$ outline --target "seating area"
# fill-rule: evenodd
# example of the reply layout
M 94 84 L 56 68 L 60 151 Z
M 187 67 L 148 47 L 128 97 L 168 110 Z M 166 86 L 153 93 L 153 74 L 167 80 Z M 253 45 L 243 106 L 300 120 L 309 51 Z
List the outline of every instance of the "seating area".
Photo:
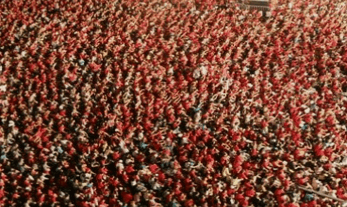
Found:
M 271 17 L 265 19 L 259 11 L 230 6 L 230 1 L 208 0 L 1 0 L 0 8 L 0 206 L 51 206 L 116 207 L 164 206 L 175 207 L 213 206 L 230 207 L 312 207 L 345 206 L 347 198 L 347 8 L 344 0 L 296 1 L 280 0 L 270 9 Z
M 237 6 L 242 9 L 248 9 L 254 11 L 252 10 L 262 11 L 263 15 L 263 16 L 270 17 L 271 13 L 270 1 L 266 0 L 255 0 L 251 1 L 247 0 L 240 0 L 233 4 L 236 6 Z

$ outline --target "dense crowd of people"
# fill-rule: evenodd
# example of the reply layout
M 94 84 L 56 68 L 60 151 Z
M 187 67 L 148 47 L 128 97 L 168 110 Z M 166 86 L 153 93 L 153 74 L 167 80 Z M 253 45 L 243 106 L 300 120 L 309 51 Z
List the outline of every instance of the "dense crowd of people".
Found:
M 346 6 L 343 0 L 299 1 L 281 1 L 271 9 L 271 18 L 265 18 L 257 11 L 242 10 L 226 1 L 172 0 L 123 1 L 89 0 L 80 1 L 32 0 L 23 1 L 5 0 L 0 3 L 0 94 L 0 206 L 173 206 L 281 206 L 285 207 L 332 206 L 344 205 L 341 201 L 302 190 L 298 186 L 318 191 L 338 199 L 347 200 L 347 136 L 346 132 L 347 112 L 347 89 Z

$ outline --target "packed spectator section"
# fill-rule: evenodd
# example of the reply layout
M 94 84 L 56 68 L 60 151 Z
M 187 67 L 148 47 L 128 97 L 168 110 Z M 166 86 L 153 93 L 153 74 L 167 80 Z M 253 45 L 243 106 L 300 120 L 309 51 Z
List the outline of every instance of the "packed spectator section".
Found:
M 340 206 L 347 197 L 347 109 L 347 89 L 346 6 L 343 0 L 299 1 L 279 1 L 276 7 L 271 8 L 271 18 L 265 18 L 256 10 L 246 10 L 234 7 L 227 1 L 172 0 L 128 1 L 25 0 L 1 0 L 0 6 L 0 206 L 162 206 L 278 206 L 287 207 Z

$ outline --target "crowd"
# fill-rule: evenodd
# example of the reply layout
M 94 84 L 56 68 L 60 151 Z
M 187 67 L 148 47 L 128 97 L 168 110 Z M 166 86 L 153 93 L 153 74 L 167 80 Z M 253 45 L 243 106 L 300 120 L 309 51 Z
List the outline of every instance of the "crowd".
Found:
M 177 0 L 118 1 L 72 0 L 3 0 L 0 4 L 0 179 L 0 206 L 80 206 L 84 207 L 127 206 L 256 206 L 308 207 L 313 206 L 342 206 L 342 202 L 297 188 L 301 186 L 347 201 L 347 90 L 346 5 L 343 0 L 299 1 L 280 0 L 272 9 L 270 18 L 265 18 L 255 10 L 244 10 L 231 6 L 229 1 Z

